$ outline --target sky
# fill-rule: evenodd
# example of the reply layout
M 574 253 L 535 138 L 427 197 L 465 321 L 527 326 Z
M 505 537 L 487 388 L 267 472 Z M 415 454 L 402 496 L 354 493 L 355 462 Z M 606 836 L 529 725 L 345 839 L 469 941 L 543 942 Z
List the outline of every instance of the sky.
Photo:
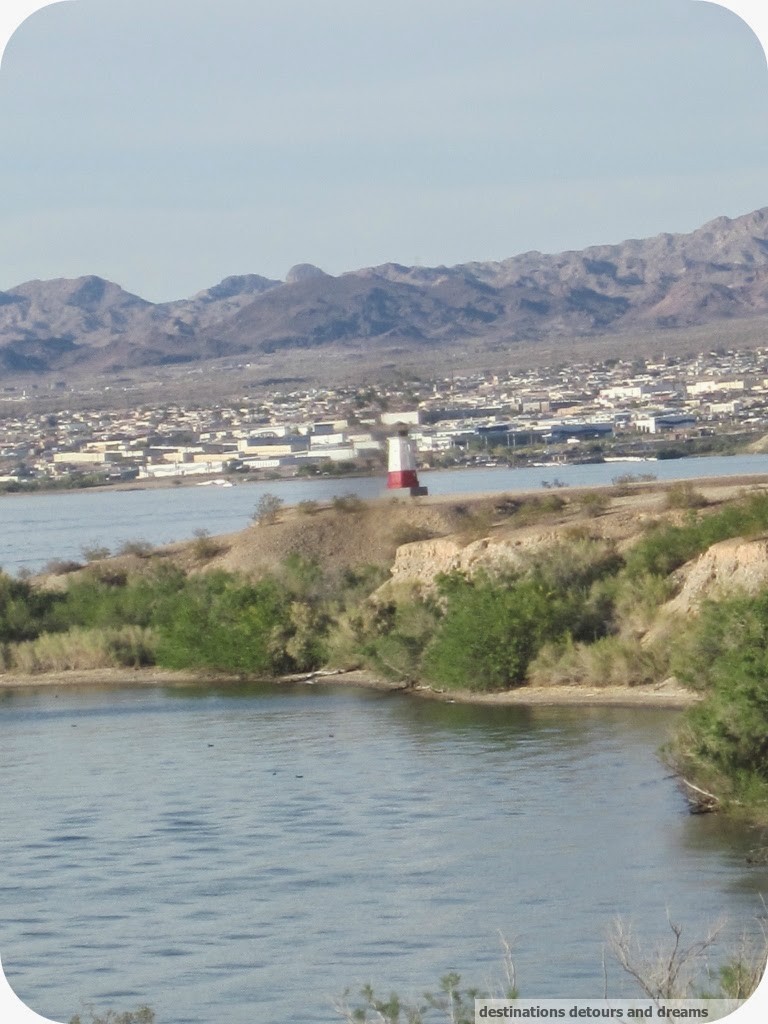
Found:
M 186 297 L 233 274 L 255 273 L 282 280 L 292 265 L 310 261 L 332 274 L 391 261 L 429 266 L 506 258 L 531 249 L 553 252 L 669 232 L 690 231 L 718 215 L 737 216 L 768 205 L 768 70 L 759 39 L 736 14 L 717 4 L 680 0 L 300 0 L 284 5 L 253 0 L 68 0 L 33 12 L 11 37 L 0 65 L 0 291 L 28 280 L 98 274 L 154 302 Z
M 689 231 L 719 215 L 737 216 L 768 204 L 768 72 L 761 44 L 745 22 L 721 5 L 684 0 L 290 0 L 68 0 L 32 13 L 14 33 L 0 62 L 0 290 L 34 279 L 98 274 L 154 302 L 186 297 L 232 274 L 257 273 L 281 279 L 296 262 L 313 262 L 332 274 L 389 261 L 435 265 L 504 258 L 532 249 L 550 252 L 672 231 Z M 45 1020 L 21 1007 L 0 971 L 0 1007 L 4 1021 L 39 1024 Z M 32 11 L 45 0 L 0 0 L 0 22 Z M 766 0 L 729 0 L 728 6 L 756 13 L 768 36 Z M 757 1024 L 755 999 L 731 1019 Z

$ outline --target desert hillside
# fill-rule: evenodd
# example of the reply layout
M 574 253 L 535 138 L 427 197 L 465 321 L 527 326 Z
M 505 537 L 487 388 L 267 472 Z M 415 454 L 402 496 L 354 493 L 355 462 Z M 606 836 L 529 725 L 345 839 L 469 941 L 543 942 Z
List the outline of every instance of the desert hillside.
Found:
M 132 373 L 143 367 L 183 368 L 220 360 L 258 361 L 262 377 L 293 375 L 310 359 L 315 374 L 328 369 L 332 377 L 365 366 L 426 360 L 448 349 L 465 361 L 493 351 L 508 353 L 523 346 L 543 347 L 587 339 L 641 337 L 727 323 L 730 336 L 768 316 L 768 207 L 734 218 L 720 217 L 687 234 L 668 234 L 554 254 L 527 252 L 508 259 L 429 268 L 384 264 L 333 276 L 307 264 L 296 266 L 282 282 L 251 274 L 233 276 L 189 298 L 154 304 L 96 276 L 26 282 L 0 293 L 0 367 L 5 375 Z M 318 351 L 338 361 L 329 366 L 318 364 Z

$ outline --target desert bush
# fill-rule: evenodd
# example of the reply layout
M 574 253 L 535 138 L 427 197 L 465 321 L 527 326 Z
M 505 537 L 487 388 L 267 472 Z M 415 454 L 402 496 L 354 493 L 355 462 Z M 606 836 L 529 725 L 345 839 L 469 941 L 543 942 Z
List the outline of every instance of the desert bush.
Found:
M 389 620 L 380 617 L 380 605 L 367 600 L 371 594 L 389 578 L 388 570 L 384 566 L 369 565 L 356 568 L 347 568 L 343 570 L 338 581 L 338 601 L 329 620 L 325 643 L 327 663 L 332 667 L 348 669 L 358 668 L 367 663 L 365 647 L 372 637 L 381 634 L 383 625 Z
M 709 503 L 705 496 L 694 488 L 690 482 L 685 481 L 676 483 L 665 490 L 664 507 L 669 510 L 680 509 L 697 509 L 706 507 Z
M 195 558 L 201 561 L 207 561 L 215 557 L 225 551 L 226 547 L 222 543 L 211 537 L 210 532 L 202 528 L 194 531 L 194 540 L 192 543 L 192 550 Z
M 275 579 L 285 588 L 292 598 L 316 603 L 325 599 L 332 600 L 337 596 L 337 582 L 328 575 L 319 560 L 313 557 L 308 557 L 297 552 L 291 552 L 282 561 L 273 574 Z
M 289 606 L 287 619 L 282 635 L 276 631 L 272 643 L 282 646 L 294 669 L 300 671 L 308 671 L 322 667 L 327 662 L 327 635 L 329 620 L 326 610 L 321 606 L 305 601 L 294 601 Z
M 42 574 L 57 575 L 67 575 L 83 568 L 82 564 L 74 560 L 52 559 L 46 563 L 42 570 Z
M 24 673 L 31 674 L 47 672 L 119 667 L 140 667 L 154 662 L 152 633 L 148 630 L 133 626 L 125 626 L 117 629 L 97 630 L 77 628 L 64 633 L 47 633 L 36 639 L 8 646 L 6 657 L 10 667 Z
M 624 473 L 612 478 L 612 483 L 616 486 L 625 486 L 640 483 L 651 482 L 657 479 L 656 475 L 651 473 L 636 474 L 632 473 Z
M 107 562 L 90 564 L 84 572 L 83 576 L 88 579 L 94 581 L 113 587 L 122 587 L 127 584 L 129 575 L 127 570 L 123 567 L 118 567 L 108 561 Z
M 435 535 L 434 531 L 429 528 L 409 523 L 400 523 L 393 528 L 391 536 L 393 542 L 397 547 L 407 544 L 432 539 Z
M 479 508 L 472 510 L 465 510 L 458 532 L 458 539 L 461 544 L 466 545 L 488 536 L 493 526 L 493 513 L 491 508 Z
M 697 515 L 695 510 L 691 510 L 686 522 L 680 526 L 660 525 L 646 534 L 629 552 L 626 559 L 628 574 L 633 575 L 647 573 L 659 575 L 667 575 L 715 543 L 737 536 L 751 537 L 759 535 L 768 530 L 768 495 L 760 493 L 751 493 L 711 514 Z
M 577 503 L 582 512 L 591 518 L 595 518 L 605 512 L 610 505 L 610 497 L 603 491 L 588 491 L 578 496 Z
M 284 505 L 284 500 L 272 493 L 265 493 L 258 499 L 252 516 L 252 520 L 256 525 L 263 526 L 273 525 L 279 521 L 279 514 Z
M 519 499 L 515 499 L 505 495 L 495 501 L 493 509 L 496 515 L 506 518 L 513 516 L 519 510 L 521 503 Z
M 521 526 L 534 524 L 555 513 L 561 512 L 566 505 L 566 501 L 556 493 L 550 493 L 543 496 L 535 496 L 522 501 L 513 518 L 515 525 Z
M 652 482 L 657 479 L 655 474 L 647 473 L 641 474 L 625 473 L 617 476 L 612 479 L 612 494 L 617 497 L 627 496 L 632 493 L 633 485 L 643 483 Z
M 325 655 L 327 667 L 349 671 L 362 667 L 365 663 L 365 658 L 362 650 L 358 618 L 358 614 L 350 611 L 343 611 L 335 616 L 329 627 L 325 642 Z
M 149 541 L 142 539 L 134 539 L 125 541 L 121 544 L 117 554 L 125 556 L 130 555 L 142 558 L 147 558 L 151 556 L 154 551 L 154 546 Z
M 91 545 L 85 545 L 81 548 L 81 552 L 85 560 L 89 563 L 109 558 L 111 553 L 109 547 L 93 544 Z
M 545 644 L 530 665 L 528 676 L 529 682 L 535 686 L 564 685 L 585 685 L 598 687 L 642 685 L 655 682 L 663 677 L 666 666 L 665 653 L 661 650 L 642 645 L 637 641 L 608 635 L 589 644 L 568 642 Z
M 611 595 L 601 582 L 622 564 L 611 545 L 605 542 L 583 541 L 559 545 L 532 555 L 526 569 L 518 574 L 477 572 L 470 578 L 458 573 L 437 578 L 439 601 L 444 612 L 424 657 L 424 669 L 430 679 L 448 686 L 465 686 L 475 689 L 498 689 L 524 683 L 528 666 L 545 642 L 569 638 L 575 642 L 592 643 L 611 629 Z
M 553 590 L 570 590 L 576 588 L 586 592 L 595 581 L 617 574 L 623 563 L 612 542 L 601 539 L 583 538 L 557 542 L 534 551 L 525 558 L 528 573 Z
M 755 992 L 763 976 L 768 958 L 768 934 L 762 914 L 757 919 L 758 928 L 752 935 L 746 931 L 725 950 L 725 960 L 716 966 L 712 962 L 714 949 L 720 941 L 726 922 L 722 921 L 710 926 L 705 933 L 687 944 L 683 941 L 684 927 L 667 917 L 670 935 L 666 942 L 660 940 L 653 948 L 640 943 L 633 933 L 631 924 L 618 917 L 609 929 L 606 946 L 607 951 L 645 996 L 653 1000 L 694 998 L 746 1000 Z
M 637 939 L 630 922 L 618 917 L 608 930 L 603 955 L 605 995 L 608 999 L 608 961 L 613 960 L 645 997 L 654 1001 L 689 998 L 718 999 L 747 999 L 756 989 L 764 971 L 768 949 L 768 939 L 764 925 L 755 941 L 741 940 L 726 953 L 727 958 L 721 966 L 712 968 L 712 956 L 724 930 L 724 922 L 710 926 L 704 933 L 690 941 L 684 940 L 684 927 L 667 918 L 670 936 L 652 946 Z M 441 978 L 438 993 L 427 993 L 419 1000 L 404 1000 L 396 992 L 380 999 L 370 984 L 363 987 L 356 1000 L 346 991 L 335 1003 L 336 1012 L 346 1024 L 468 1024 L 475 1023 L 475 999 L 493 998 L 511 1001 L 520 998 L 515 968 L 508 945 L 505 941 L 504 976 L 490 993 L 462 986 L 460 975 L 453 971 Z M 523 1008 L 522 1015 L 531 1012 Z
M 0 672 L 9 671 L 12 667 L 12 663 L 10 651 L 10 646 L 5 644 L 0 644 Z
M 423 600 L 415 588 L 407 587 L 389 597 L 387 601 L 376 600 L 366 601 L 353 608 L 349 608 L 339 619 L 339 625 L 330 631 L 329 652 L 337 663 L 341 654 L 350 661 L 355 651 L 358 662 L 396 680 L 414 681 L 420 677 L 422 657 L 425 647 L 434 634 L 439 611 L 433 600 Z M 346 639 L 346 646 L 340 642 Z
M 309 516 L 314 515 L 320 510 L 320 506 L 318 502 L 314 500 L 309 499 L 298 502 L 297 510 L 300 514 Z
M 600 581 L 595 588 L 595 592 L 601 591 L 604 598 L 604 607 L 611 606 L 610 621 L 610 630 L 626 638 L 639 638 L 645 634 L 656 621 L 660 608 L 673 597 L 676 590 L 676 584 L 673 577 L 645 573 L 634 575 L 619 572 L 617 576 Z
M 365 502 L 359 497 L 353 493 L 349 493 L 344 495 L 334 497 L 332 500 L 332 507 L 335 511 L 345 513 L 359 513 L 363 511 L 365 507 Z
M 765 923 L 764 914 L 759 917 L 759 932 L 757 936 L 751 936 L 745 931 L 736 944 L 730 951 L 725 962 L 716 969 L 715 976 L 717 986 L 715 997 L 724 997 L 732 999 L 747 999 L 755 992 L 765 972 L 768 961 L 768 928 Z

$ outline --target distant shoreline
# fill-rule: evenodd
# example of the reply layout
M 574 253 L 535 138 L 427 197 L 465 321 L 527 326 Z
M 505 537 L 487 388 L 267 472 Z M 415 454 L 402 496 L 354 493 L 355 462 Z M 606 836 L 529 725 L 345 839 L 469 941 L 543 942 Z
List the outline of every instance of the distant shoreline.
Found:
M 422 685 L 408 685 L 383 679 L 370 672 L 361 670 L 333 673 L 320 672 L 269 679 L 251 679 L 224 675 L 178 672 L 154 668 L 136 670 L 116 669 L 77 670 L 29 675 L 13 673 L 0 674 L 0 690 L 100 689 L 107 690 L 138 687 L 150 688 L 217 687 L 226 688 L 261 684 L 296 686 L 346 686 L 405 693 L 419 698 L 446 702 L 498 706 L 602 706 L 683 709 L 699 701 L 699 695 L 672 682 L 647 686 L 627 687 L 558 686 L 544 687 L 523 686 L 510 690 L 482 693 L 459 690 L 438 690 Z
M 262 484 L 277 486 L 286 483 L 318 484 L 376 478 L 377 474 L 356 473 L 340 476 L 302 477 L 287 476 L 276 479 L 234 479 L 216 474 L 209 477 L 153 479 L 96 485 L 82 488 L 56 488 L 22 491 L 0 491 L 0 500 L 40 496 L 127 492 L 162 490 L 187 489 L 218 479 L 227 479 L 235 486 L 249 487 Z M 658 478 L 650 480 L 635 480 L 630 482 L 633 491 L 661 489 L 683 481 L 698 486 L 748 486 L 760 482 L 768 482 L 768 473 L 764 470 L 730 475 Z M 430 495 L 421 501 L 447 501 L 459 499 L 486 498 L 504 494 L 510 495 L 539 493 L 539 487 L 515 488 L 511 480 L 511 486 L 497 491 L 460 492 Z M 614 486 L 613 481 L 565 485 L 561 490 L 566 493 L 575 493 L 582 490 L 607 490 Z M 438 470 L 422 470 L 427 486 L 431 472 L 485 472 L 489 467 L 479 466 L 456 466 Z M 548 467 L 500 467 L 493 467 L 512 474 L 521 469 L 542 468 Z M 671 461 L 689 462 L 698 457 L 693 456 Z M 378 474 L 383 486 L 386 474 Z M 610 463 L 618 469 L 623 463 Z M 551 469 L 564 468 L 553 463 Z M 370 502 L 376 498 L 365 498 Z

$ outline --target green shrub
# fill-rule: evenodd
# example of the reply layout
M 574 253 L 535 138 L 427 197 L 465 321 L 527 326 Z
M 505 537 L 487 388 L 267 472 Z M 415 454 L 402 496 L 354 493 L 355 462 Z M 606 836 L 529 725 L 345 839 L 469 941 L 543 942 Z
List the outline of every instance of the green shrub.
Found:
M 220 571 L 190 578 L 174 599 L 160 608 L 157 619 L 157 663 L 172 669 L 197 668 L 239 673 L 272 675 L 291 668 L 290 660 L 277 641 L 288 619 L 289 597 L 274 580 L 266 579 L 250 585 Z
M 276 573 L 276 577 L 294 598 L 318 600 L 330 592 L 330 583 L 320 562 L 315 558 L 310 558 L 297 552 L 292 552 L 284 558 Z
M 692 511 L 685 524 L 678 526 L 658 526 L 641 539 L 629 552 L 626 560 L 628 573 L 632 575 L 647 573 L 658 575 L 667 575 L 717 542 L 739 536 L 751 537 L 768 530 L 768 496 L 760 493 L 749 495 L 711 514 L 700 516 Z
M 124 625 L 138 625 L 146 628 L 152 625 L 161 610 L 186 587 L 186 579 L 182 571 L 169 565 L 159 565 L 146 573 L 129 575 L 123 571 L 113 574 L 101 567 L 91 569 L 70 581 L 67 589 L 48 616 L 48 629 L 64 632 L 72 627 L 99 628 L 120 627 Z
M 528 665 L 544 640 L 561 632 L 565 624 L 558 622 L 558 610 L 541 584 L 533 580 L 517 580 L 509 583 L 491 579 L 488 575 L 479 574 L 470 580 L 456 575 L 440 580 L 440 589 L 446 601 L 446 611 L 425 653 L 423 667 L 428 679 L 447 688 L 467 687 L 478 690 L 494 690 L 522 684 Z
M 27 580 L 15 579 L 0 572 L 0 643 L 11 643 L 35 638 L 46 629 L 57 608 L 64 600 L 63 595 L 33 588 Z
M 768 590 L 755 597 L 737 597 L 705 605 L 690 635 L 673 660 L 673 667 L 681 681 L 702 691 L 706 699 L 686 713 L 684 723 L 670 749 L 670 753 L 685 775 L 717 791 L 722 797 L 753 807 L 761 807 L 763 817 L 768 816 Z

